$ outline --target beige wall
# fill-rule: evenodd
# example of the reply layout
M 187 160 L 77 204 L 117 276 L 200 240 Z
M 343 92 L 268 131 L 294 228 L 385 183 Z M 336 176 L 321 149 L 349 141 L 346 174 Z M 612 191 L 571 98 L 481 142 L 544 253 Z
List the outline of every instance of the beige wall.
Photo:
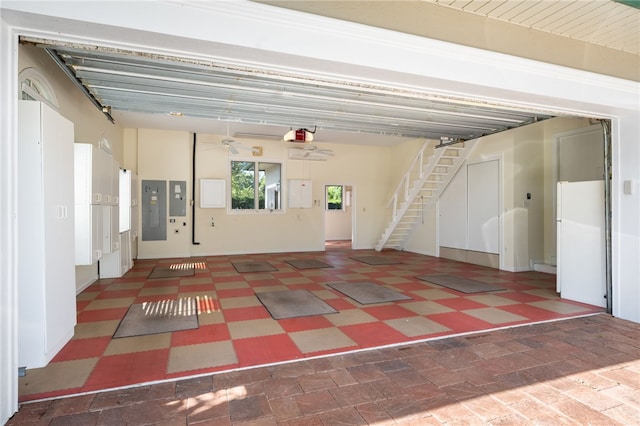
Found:
M 287 179 L 312 180 L 314 205 L 308 209 L 287 209 L 283 212 L 252 214 L 231 212 L 224 208 L 199 208 L 199 180 L 205 178 L 228 180 L 229 159 L 257 159 L 246 155 L 244 149 L 234 156 L 220 143 L 224 136 L 196 134 L 196 197 L 191 196 L 191 178 L 192 134 L 185 132 L 175 132 L 145 129 L 126 129 L 125 158 L 123 164 L 137 172 L 140 184 L 144 179 L 188 181 L 188 200 L 195 199 L 195 246 L 191 240 L 191 209 L 175 225 L 169 223 L 167 241 L 139 241 L 139 258 L 173 257 L 274 252 L 324 250 L 325 230 L 324 185 L 340 182 L 352 186 L 352 208 L 354 212 L 354 248 L 373 248 L 383 225 L 380 214 L 390 190 L 392 170 L 386 165 L 393 148 L 358 146 L 324 142 L 321 147 L 333 150 L 335 155 L 325 162 L 287 159 L 288 144 L 279 141 L 236 139 L 245 146 L 261 146 L 263 150 L 261 161 L 283 162 L 283 188 L 287 188 Z M 283 192 L 283 205 L 287 203 L 287 193 Z M 181 226 L 183 218 L 188 226 Z
M 142 195 L 141 189 L 144 180 L 185 181 L 189 184 L 191 173 L 191 140 L 189 132 L 145 129 L 138 129 L 137 134 L 138 161 L 137 168 L 139 194 Z M 138 258 L 158 258 L 189 257 L 190 225 L 190 212 L 188 208 L 186 217 L 175 217 L 175 223 L 167 223 L 167 239 L 163 241 L 143 241 L 141 237 L 141 226 L 138 242 Z M 139 223 L 144 206 L 140 204 L 138 209 Z M 191 199 L 191 188 L 187 183 L 187 199 Z M 129 138 L 133 137 L 132 132 L 126 131 Z M 128 145 L 133 142 L 131 140 L 127 140 Z
M 123 138 L 122 129 L 119 125 L 111 123 L 102 112 L 97 109 L 75 85 L 68 78 L 42 49 L 26 45 L 19 45 L 19 66 L 21 71 L 29 67 L 33 67 L 43 74 L 51 85 L 58 100 L 61 114 L 73 122 L 76 142 L 97 144 L 100 139 L 107 138 L 111 144 L 113 151 L 113 157 L 121 164 L 123 157 L 122 142 Z
M 533 263 L 542 263 L 554 258 L 556 249 L 555 222 L 553 143 L 554 135 L 571 130 L 591 126 L 590 120 L 579 118 L 555 118 L 531 125 L 480 138 L 466 161 L 473 162 L 499 158 L 502 176 L 501 183 L 501 194 L 503 211 L 502 244 L 502 265 L 504 269 L 516 271 L 530 269 Z M 436 253 L 437 217 L 435 209 L 427 209 L 425 213 L 425 224 L 418 223 L 407 246 L 407 250 L 419 253 L 429 254 Z M 531 193 L 531 199 L 527 200 L 526 193 Z
M 27 68 L 35 68 L 47 81 L 53 89 L 59 105 L 59 112 L 65 117 L 74 123 L 75 142 L 96 144 L 104 137 L 110 142 L 114 158 L 121 163 L 123 156 L 123 135 L 122 128 L 116 124 L 111 123 L 78 89 L 43 50 L 32 46 L 20 45 L 18 50 L 19 66 L 20 73 Z M 90 266 L 76 266 L 76 286 L 79 290 L 98 278 L 97 263 Z

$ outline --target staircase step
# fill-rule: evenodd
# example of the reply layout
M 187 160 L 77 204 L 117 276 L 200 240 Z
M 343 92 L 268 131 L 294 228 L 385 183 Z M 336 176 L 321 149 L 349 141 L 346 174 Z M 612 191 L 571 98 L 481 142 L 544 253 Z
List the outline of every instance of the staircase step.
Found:
M 466 142 L 435 149 L 429 148 L 426 143 L 422 146 L 419 156 L 405 175 L 402 182 L 392 200 L 395 215 L 389 223 L 387 228 L 376 245 L 376 251 L 386 247 L 398 247 L 402 250 L 406 240 L 418 219 L 424 215 L 424 206 L 433 204 L 442 190 L 443 184 L 451 179 L 452 171 L 458 169 L 467 155 L 466 151 L 473 146 L 473 142 Z M 432 149 L 432 154 L 428 155 L 425 149 Z

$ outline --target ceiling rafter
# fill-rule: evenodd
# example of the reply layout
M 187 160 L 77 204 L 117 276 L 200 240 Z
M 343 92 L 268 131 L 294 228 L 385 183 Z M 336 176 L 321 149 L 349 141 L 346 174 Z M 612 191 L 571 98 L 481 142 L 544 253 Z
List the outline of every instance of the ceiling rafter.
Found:
M 416 138 L 438 139 L 442 137 L 454 137 L 460 140 L 468 140 L 546 119 L 553 116 L 546 112 L 419 91 L 401 87 L 383 87 L 367 81 L 342 80 L 334 76 L 303 75 L 287 70 L 248 67 L 244 64 L 231 64 L 218 59 L 187 58 L 98 46 L 92 46 L 53 40 L 23 38 L 20 42 L 33 44 L 47 50 L 69 77 L 73 79 L 102 111 L 132 112 L 159 115 L 179 114 L 190 117 L 274 126 L 317 126 L 319 130 L 325 130 Z

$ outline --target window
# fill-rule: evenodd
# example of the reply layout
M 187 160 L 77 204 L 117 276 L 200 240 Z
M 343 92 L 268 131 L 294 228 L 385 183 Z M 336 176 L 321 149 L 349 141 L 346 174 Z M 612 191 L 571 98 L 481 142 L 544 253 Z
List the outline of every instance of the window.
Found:
M 326 185 L 326 210 L 344 210 L 343 195 L 343 186 L 339 185 Z
M 20 99 L 27 100 L 35 100 L 43 102 L 47 104 L 57 111 L 59 110 L 58 102 L 54 92 L 51 86 L 47 80 L 39 71 L 34 68 L 25 68 L 18 76 L 20 83 L 21 95 Z
M 281 210 L 281 163 L 243 161 L 231 161 L 231 209 L 236 210 Z

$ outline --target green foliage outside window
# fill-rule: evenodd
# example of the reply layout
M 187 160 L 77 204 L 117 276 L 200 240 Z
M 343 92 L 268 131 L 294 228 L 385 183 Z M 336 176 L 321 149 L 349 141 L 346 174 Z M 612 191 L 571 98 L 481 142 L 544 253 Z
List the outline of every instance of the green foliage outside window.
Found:
M 256 175 L 257 163 L 253 162 L 231 161 L 231 199 L 232 209 L 265 209 L 265 193 L 266 177 L 264 171 L 258 170 L 258 206 L 255 202 L 256 196 L 255 186 L 256 182 Z
M 339 185 L 329 185 L 326 187 L 327 207 L 328 210 L 342 210 L 343 206 L 343 187 Z

